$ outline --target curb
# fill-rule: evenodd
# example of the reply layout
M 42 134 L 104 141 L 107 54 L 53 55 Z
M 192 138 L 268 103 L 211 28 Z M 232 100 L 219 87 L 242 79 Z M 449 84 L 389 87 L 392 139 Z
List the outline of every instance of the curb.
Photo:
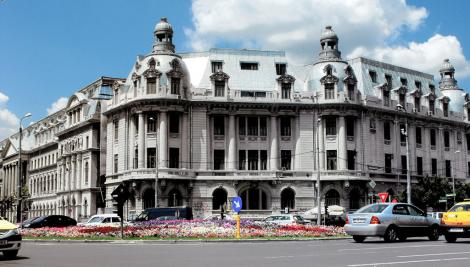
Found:
M 25 243 L 59 243 L 74 244 L 87 243 L 122 244 L 165 244 L 188 243 L 253 243 L 259 243 L 282 242 L 302 242 L 323 241 L 346 240 L 352 239 L 349 237 L 337 237 L 329 238 L 325 237 L 323 238 L 301 239 L 243 239 L 211 240 L 212 239 L 204 240 L 205 239 L 197 240 L 66 240 L 54 239 L 50 240 L 32 239 L 23 239 L 22 241 Z

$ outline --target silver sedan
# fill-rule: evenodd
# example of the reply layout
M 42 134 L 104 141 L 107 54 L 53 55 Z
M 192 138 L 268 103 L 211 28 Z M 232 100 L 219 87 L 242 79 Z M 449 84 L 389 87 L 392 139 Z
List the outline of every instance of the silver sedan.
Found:
M 404 241 L 408 237 L 427 236 L 429 240 L 434 241 L 439 239 L 439 222 L 415 206 L 404 203 L 383 203 L 379 204 L 372 204 L 364 207 L 352 214 L 348 214 L 345 229 L 346 233 L 353 236 L 353 239 L 357 242 L 363 242 L 369 236 L 376 236 L 383 237 L 386 242 L 392 242 L 397 240 Z

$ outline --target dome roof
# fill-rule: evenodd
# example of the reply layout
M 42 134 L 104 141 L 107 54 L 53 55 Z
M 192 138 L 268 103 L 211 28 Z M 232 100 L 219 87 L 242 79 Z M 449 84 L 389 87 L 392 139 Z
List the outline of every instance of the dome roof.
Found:
M 314 91 L 321 90 L 322 86 L 321 79 L 327 75 L 326 70 L 331 66 L 332 75 L 339 79 L 338 88 L 341 91 L 343 87 L 343 81 L 347 76 L 345 70 L 347 66 L 347 63 L 342 61 L 333 61 L 331 62 L 320 62 L 313 65 L 306 82 L 308 83 L 306 87 L 308 91 Z
M 449 105 L 449 110 L 462 113 L 464 112 L 465 97 L 465 93 L 461 90 L 443 90 L 442 93 L 445 96 L 449 97 L 450 100 Z
M 162 17 L 159 23 L 156 24 L 155 29 L 156 32 L 164 31 L 168 31 L 172 32 L 173 31 L 172 26 L 168 21 L 166 17 Z
M 455 69 L 453 65 L 451 64 L 449 59 L 445 59 L 443 62 L 439 71 L 442 73 L 445 72 L 455 72 Z
M 326 26 L 321 35 L 320 41 L 321 40 L 322 41 L 328 39 L 333 39 L 338 40 L 338 38 L 335 32 L 333 31 L 332 26 Z

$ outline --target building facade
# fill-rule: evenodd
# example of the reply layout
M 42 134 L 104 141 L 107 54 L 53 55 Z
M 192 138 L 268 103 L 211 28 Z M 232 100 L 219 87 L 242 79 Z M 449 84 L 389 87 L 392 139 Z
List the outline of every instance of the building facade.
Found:
M 239 196 L 243 199 L 243 213 L 250 217 L 259 217 L 289 209 L 302 212 L 316 207 L 316 178 L 320 174 L 322 206 L 340 205 L 351 211 L 375 200 L 371 196 L 386 190 L 393 197 L 405 191 L 406 173 L 410 172 L 413 184 L 419 176 L 441 176 L 467 182 L 470 164 L 469 97 L 457 84 L 454 67 L 446 59 L 440 70 L 440 82 L 436 83 L 432 75 L 365 58 L 343 60 L 339 48 L 339 39 L 331 27 L 326 27 L 320 37 L 319 56 L 306 66 L 297 66 L 289 63 L 284 52 L 272 51 L 217 49 L 201 52 L 176 54 L 172 41 L 173 29 L 164 17 L 155 27 L 152 53 L 138 57 L 126 79 L 103 78 L 72 95 L 66 108 L 26 128 L 22 139 L 32 139 L 22 150 L 25 179 L 29 193 L 27 215 L 32 216 L 55 213 L 65 214 L 78 219 L 100 212 L 116 210 L 110 193 L 122 183 L 131 191 L 131 197 L 125 206 L 125 215 L 130 216 L 146 208 L 158 206 L 192 206 L 196 217 L 203 217 L 226 207 L 230 197 Z M 11 196 L 14 188 L 17 157 L 17 134 L 2 142 L 2 198 Z M 409 160 L 406 149 L 407 138 L 409 146 Z

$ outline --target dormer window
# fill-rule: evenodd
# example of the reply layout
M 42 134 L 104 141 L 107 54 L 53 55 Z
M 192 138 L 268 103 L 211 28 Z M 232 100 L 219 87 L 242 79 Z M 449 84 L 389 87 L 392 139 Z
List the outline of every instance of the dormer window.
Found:
M 406 78 L 400 78 L 401 85 L 403 86 L 407 86 L 408 84 L 408 82 Z
M 449 110 L 448 103 L 443 103 L 443 113 L 444 117 L 448 117 Z
M 383 100 L 384 106 L 388 106 L 386 107 L 390 106 L 390 91 L 386 90 L 384 90 L 383 93 Z
M 376 83 L 377 83 L 377 73 L 374 71 L 369 71 L 369 75 L 371 80 L 371 82 Z
M 415 88 L 419 90 L 421 89 L 421 82 L 419 81 L 415 81 Z
M 278 75 L 282 75 L 286 74 L 286 64 L 284 63 L 276 63 L 276 74 Z
M 221 61 L 212 61 L 211 63 L 212 73 L 217 73 L 215 72 L 223 71 L 223 62 Z
M 225 82 L 223 81 L 216 81 L 214 82 L 215 86 L 215 97 L 224 97 L 225 89 Z
M 156 63 L 156 61 L 152 58 L 151 58 L 148 63 L 150 69 L 155 69 Z
M 180 79 L 178 78 L 172 78 L 171 81 L 171 94 L 178 95 L 180 94 Z
M 291 97 L 291 83 L 282 83 L 281 85 L 281 89 L 282 99 L 290 99 Z
M 415 96 L 414 99 L 414 104 L 416 112 L 420 112 L 420 98 L 419 96 Z
M 402 107 L 406 109 L 406 103 L 405 98 L 406 100 L 405 96 L 407 95 L 403 94 L 399 94 L 399 103 Z
M 258 63 L 254 62 L 240 62 L 241 71 L 242 70 L 258 70 Z
M 429 112 L 432 114 L 434 114 L 435 110 L 435 100 L 431 99 L 429 101 Z
M 156 94 L 156 78 L 147 78 L 147 94 Z
M 347 84 L 347 90 L 348 98 L 349 100 L 354 101 L 354 100 L 355 90 L 354 92 L 355 87 L 354 84 Z
M 435 86 L 431 84 L 430 83 L 429 88 L 431 92 L 431 93 L 435 93 Z
M 385 76 L 385 81 L 386 79 L 387 86 L 389 89 L 390 90 L 391 90 L 393 86 L 393 83 L 392 76 L 387 74 Z
M 334 84 L 332 83 L 325 83 L 325 99 L 334 99 L 335 97 L 334 98 L 334 93 L 335 89 L 334 88 Z

